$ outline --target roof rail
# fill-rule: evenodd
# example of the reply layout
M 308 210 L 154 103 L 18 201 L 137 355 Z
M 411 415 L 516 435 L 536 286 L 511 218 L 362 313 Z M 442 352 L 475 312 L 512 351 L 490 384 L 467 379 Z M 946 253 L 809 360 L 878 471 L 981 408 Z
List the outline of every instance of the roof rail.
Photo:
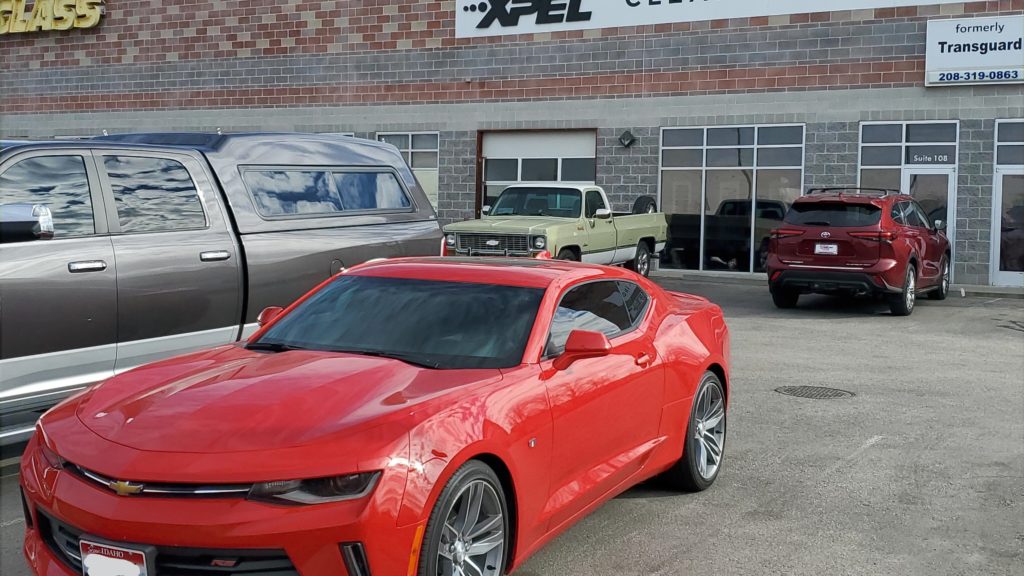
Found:
M 813 188 L 808 190 L 807 195 L 828 194 L 837 194 L 841 196 L 848 194 L 853 195 L 869 195 L 879 197 L 885 197 L 891 195 L 899 195 L 903 193 L 898 189 L 876 188 L 845 187 L 825 187 L 821 188 Z

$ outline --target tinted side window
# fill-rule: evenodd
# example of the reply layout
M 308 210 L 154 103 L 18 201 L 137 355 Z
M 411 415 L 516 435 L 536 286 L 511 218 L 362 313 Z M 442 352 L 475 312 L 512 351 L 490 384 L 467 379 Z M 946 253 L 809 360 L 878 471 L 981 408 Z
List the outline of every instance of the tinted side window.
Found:
M 903 225 L 907 225 L 906 214 L 905 216 L 906 203 L 900 202 L 894 204 L 891 212 L 891 216 L 894 221 L 898 224 Z
M 912 204 L 914 213 L 917 219 L 920 223 L 919 225 L 926 228 L 931 229 L 933 228 L 933 224 L 931 220 L 921 207 L 921 206 L 916 203 Z
M 105 156 L 104 163 L 110 183 L 122 232 L 133 233 L 170 231 L 202 228 L 206 226 L 205 214 L 196 188 L 186 168 L 179 162 L 170 159 L 124 156 Z
M 562 299 L 553 317 L 547 350 L 548 354 L 558 354 L 562 352 L 569 335 L 574 330 L 583 330 L 601 332 L 610 338 L 629 328 L 632 324 L 623 296 L 616 282 L 605 281 L 586 284 L 572 289 Z
M 622 295 L 628 313 L 633 326 L 639 323 L 647 309 L 649 301 L 649 297 L 645 291 L 639 286 L 631 282 L 619 282 L 619 289 Z
M 0 176 L 0 218 L 6 219 L 11 218 L 24 219 L 24 214 L 31 214 L 33 205 L 41 205 L 49 209 L 52 216 L 55 239 L 95 234 L 95 229 L 88 177 L 84 161 L 81 156 L 44 156 L 25 159 L 14 164 Z
M 343 210 L 350 211 L 358 210 L 399 209 L 411 207 L 411 203 L 393 174 L 389 172 L 357 172 L 347 173 L 335 172 L 334 177 L 342 202 Z
M 387 172 L 332 172 L 328 170 L 249 170 L 244 173 L 244 180 L 255 201 L 258 212 L 265 217 L 296 215 L 332 215 L 349 211 L 406 209 L 411 207 L 411 203 L 394 174 Z
M 596 191 L 588 191 L 586 194 L 586 218 L 594 218 L 597 210 L 606 208 L 604 201 L 600 193 Z

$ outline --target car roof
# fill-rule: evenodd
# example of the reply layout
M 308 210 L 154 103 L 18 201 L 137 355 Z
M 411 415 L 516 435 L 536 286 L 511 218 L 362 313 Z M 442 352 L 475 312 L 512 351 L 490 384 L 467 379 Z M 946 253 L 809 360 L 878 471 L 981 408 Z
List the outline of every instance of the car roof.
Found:
M 871 204 L 879 206 L 891 201 L 898 200 L 903 201 L 912 200 L 911 196 L 905 194 L 873 195 L 845 194 L 838 192 L 828 192 L 802 196 L 795 200 L 793 204 L 803 204 L 823 202 L 836 203 L 836 202 L 858 204 Z
M 365 276 L 386 277 L 540 288 L 545 289 L 558 279 L 574 281 L 598 278 L 615 279 L 629 279 L 628 273 L 622 269 L 584 263 L 546 259 L 478 257 L 419 257 L 372 261 L 350 268 L 345 274 Z

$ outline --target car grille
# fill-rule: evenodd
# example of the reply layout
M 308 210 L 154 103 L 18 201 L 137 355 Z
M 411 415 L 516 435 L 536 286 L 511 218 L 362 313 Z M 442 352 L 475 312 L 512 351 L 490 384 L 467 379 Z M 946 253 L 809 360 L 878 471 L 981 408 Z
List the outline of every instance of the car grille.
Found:
M 475 254 L 502 254 L 510 253 L 530 254 L 529 241 L 528 236 L 512 235 L 474 234 L 458 234 L 458 250 L 464 252 L 468 251 Z
M 252 484 L 216 485 L 171 484 L 148 483 L 134 483 L 138 488 L 138 492 L 131 497 L 150 496 L 166 497 L 219 498 L 233 497 L 238 498 L 245 497 L 252 488 Z M 105 476 L 101 474 L 71 463 L 66 463 L 65 469 L 78 477 L 103 489 L 116 492 L 114 485 L 118 484 L 117 480 Z
M 158 576 L 216 576 L 231 575 L 254 576 L 299 576 L 287 554 L 278 550 L 234 550 L 157 547 L 155 571 Z M 82 571 L 79 542 L 82 532 L 39 511 L 38 518 L 41 535 L 48 546 L 64 563 L 77 573 Z M 214 566 L 214 560 L 227 561 Z M 233 562 L 233 566 L 222 565 Z

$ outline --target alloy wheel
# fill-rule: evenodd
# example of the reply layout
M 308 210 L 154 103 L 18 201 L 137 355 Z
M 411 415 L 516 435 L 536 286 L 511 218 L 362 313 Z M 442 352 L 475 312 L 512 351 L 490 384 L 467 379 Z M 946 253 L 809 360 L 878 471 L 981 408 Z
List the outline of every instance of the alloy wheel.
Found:
M 907 285 L 905 293 L 906 305 L 907 310 L 912 310 L 914 307 L 916 299 L 916 281 L 913 272 L 909 272 L 907 280 Z
M 505 543 L 505 525 L 501 502 L 493 486 L 484 480 L 476 480 L 463 487 L 446 515 L 441 537 L 437 560 L 437 576 L 497 576 L 501 575 Z
M 723 454 L 726 428 L 724 398 L 721 389 L 714 385 L 704 386 L 695 406 L 694 416 L 696 423 L 694 430 L 694 437 L 696 441 L 697 471 L 706 480 L 714 477 L 719 467 Z
M 942 289 L 943 293 L 947 293 L 949 289 L 950 279 L 950 266 L 948 262 L 946 262 L 943 269 L 942 285 Z
M 638 273 L 646 277 L 648 275 L 650 268 L 650 255 L 647 251 L 643 251 L 638 255 L 637 270 Z

